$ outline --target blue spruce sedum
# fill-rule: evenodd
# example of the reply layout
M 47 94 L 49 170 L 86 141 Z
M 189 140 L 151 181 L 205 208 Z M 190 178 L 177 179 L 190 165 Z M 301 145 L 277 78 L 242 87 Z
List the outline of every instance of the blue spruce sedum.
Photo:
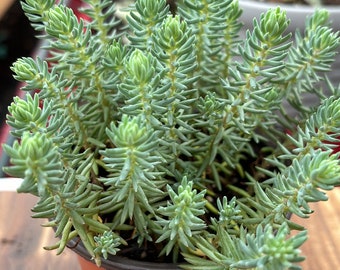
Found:
M 340 182 L 340 170 L 338 154 L 332 152 L 340 137 L 339 111 L 339 88 L 334 87 L 325 79 L 339 46 L 339 36 L 329 27 L 327 11 L 320 10 L 306 20 L 306 30 L 302 33 L 287 33 L 288 20 L 284 11 L 279 8 L 268 11 L 247 30 L 243 40 L 239 36 L 242 23 L 239 19 L 242 12 L 237 1 L 225 0 L 210 1 L 188 0 L 177 1 L 176 14 L 171 14 L 165 0 L 138 0 L 127 8 L 128 16 L 120 19 L 111 0 L 86 0 L 83 11 L 91 21 L 79 20 L 71 9 L 53 0 L 26 0 L 22 6 L 35 29 L 41 31 L 40 37 L 49 53 L 46 59 L 20 58 L 13 65 L 14 78 L 25 83 L 21 90 L 37 92 L 22 98 L 16 97 L 10 107 L 7 119 L 15 139 L 13 145 L 4 145 L 4 150 L 9 155 L 11 165 L 3 169 L 7 174 L 25 179 L 18 191 L 31 193 L 41 198 L 33 210 L 33 217 L 50 219 L 44 226 L 54 227 L 59 241 L 48 249 L 56 248 L 60 254 L 71 239 L 80 238 L 92 258 L 100 265 L 101 259 L 118 253 L 133 239 L 142 246 L 154 240 L 160 248 L 159 254 L 173 257 L 175 262 L 183 258 L 180 265 L 185 269 L 299 269 L 295 264 L 303 259 L 298 249 L 307 238 L 307 232 L 287 218 L 291 213 L 306 218 L 313 212 L 308 203 L 328 199 L 323 190 L 330 190 Z M 302 97 L 306 94 L 314 95 L 320 99 L 319 108 L 305 105 Z M 296 110 L 297 117 L 288 116 L 284 100 Z M 327 96 L 319 83 L 325 80 L 331 94 Z M 290 236 L 291 229 L 303 230 L 298 235 Z

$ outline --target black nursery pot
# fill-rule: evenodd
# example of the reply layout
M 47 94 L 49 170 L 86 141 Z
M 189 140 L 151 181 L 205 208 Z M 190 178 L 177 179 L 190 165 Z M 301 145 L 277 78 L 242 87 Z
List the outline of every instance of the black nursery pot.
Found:
M 107 259 L 102 259 L 101 268 L 96 267 L 87 251 L 84 246 L 81 242 L 77 243 L 75 240 L 71 240 L 68 246 L 81 257 L 80 261 L 82 266 L 82 270 L 102 269 L 109 270 L 180 270 L 179 266 L 175 264 L 168 263 L 148 262 L 135 260 L 124 257 L 119 256 L 115 256 L 109 255 Z M 84 263 L 84 259 L 88 261 L 92 267 L 92 268 L 83 268 Z

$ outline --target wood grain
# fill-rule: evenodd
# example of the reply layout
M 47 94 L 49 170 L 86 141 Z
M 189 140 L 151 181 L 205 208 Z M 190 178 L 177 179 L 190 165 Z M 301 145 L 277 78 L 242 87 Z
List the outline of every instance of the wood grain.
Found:
M 13 270 L 54 270 L 58 269 L 73 270 L 80 270 L 78 263 L 77 256 L 70 250 L 65 250 L 65 252 L 57 256 L 55 251 L 47 251 L 42 248 L 56 242 L 52 229 L 48 228 L 44 228 L 40 226 L 45 220 L 31 218 L 30 210 L 37 201 L 35 197 L 25 194 L 17 194 L 14 192 L 0 192 L 0 213 L 1 217 L 0 222 L 0 269 Z
M 41 247 L 55 243 L 55 240 L 52 229 L 43 228 L 38 225 L 45 221 L 31 218 L 29 209 L 35 204 L 36 200 L 33 196 L 25 194 L 17 194 L 14 192 L 0 192 L 0 269 L 13 270 L 50 270 L 61 269 L 80 270 L 76 256 L 71 250 L 67 250 L 62 254 L 57 256 L 55 251 L 46 251 Z M 315 213 L 311 218 L 304 220 L 299 220 L 310 231 L 309 235 L 309 239 L 302 249 L 304 254 L 308 259 L 301 264 L 305 270 L 330 270 L 339 269 L 340 263 L 340 258 L 339 254 L 340 248 L 340 188 L 337 188 L 329 193 L 329 202 L 323 202 L 312 204 Z M 297 217 L 293 217 L 295 221 L 299 219 Z
M 311 207 L 314 211 L 313 215 L 307 219 L 302 219 L 297 217 L 293 217 L 293 220 L 299 223 L 308 229 L 308 240 L 302 247 L 302 253 L 307 259 L 300 264 L 305 270 L 331 270 L 340 269 L 340 187 L 338 187 L 327 193 L 329 197 L 329 201 L 325 202 L 320 202 L 311 204 Z

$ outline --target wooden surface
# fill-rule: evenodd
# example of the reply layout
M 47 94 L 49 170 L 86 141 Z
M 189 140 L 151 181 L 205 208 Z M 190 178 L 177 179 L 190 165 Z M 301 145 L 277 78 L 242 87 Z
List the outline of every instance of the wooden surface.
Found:
M 50 245 L 56 242 L 51 228 L 43 228 L 39 225 L 45 220 L 36 219 L 32 219 L 30 210 L 37 200 L 35 197 L 25 194 L 17 194 L 14 192 L 0 192 L 0 269 L 9 270 L 55 270 L 59 269 L 72 270 L 80 270 L 78 264 L 77 257 L 72 251 L 67 249 L 65 252 L 57 256 L 55 251 L 46 251 L 41 247 Z
M 36 201 L 35 197 L 24 194 L 17 194 L 14 192 L 0 192 L 0 269 L 13 270 L 49 270 L 61 269 L 70 270 L 80 270 L 76 256 L 71 250 L 66 250 L 63 254 L 56 256 L 55 251 L 46 251 L 41 247 L 52 244 L 55 242 L 52 229 L 39 227 L 43 220 L 30 218 L 30 209 Z M 303 220 L 303 225 L 310 229 L 309 240 L 303 247 L 303 254 L 307 256 L 307 260 L 301 264 L 305 270 L 331 270 L 340 269 L 340 202 L 340 188 L 337 188 L 329 193 L 330 201 L 313 204 L 312 207 L 316 212 L 311 219 Z M 294 216 L 294 220 L 298 219 Z
M 302 253 L 307 259 L 300 265 L 306 270 L 335 270 L 340 269 L 340 187 L 336 187 L 333 191 L 328 192 L 329 201 L 316 203 L 311 204 L 311 208 L 315 211 L 309 219 L 304 219 L 293 217 L 293 220 L 308 228 L 308 240 L 302 247 Z

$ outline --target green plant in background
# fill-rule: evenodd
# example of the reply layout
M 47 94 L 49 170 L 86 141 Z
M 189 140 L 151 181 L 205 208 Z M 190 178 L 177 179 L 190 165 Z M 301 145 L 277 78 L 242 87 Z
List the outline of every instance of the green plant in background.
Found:
M 127 9 L 126 25 L 117 19 L 115 5 L 109 0 L 84 0 L 84 11 L 90 21 L 79 20 L 70 8 L 51 0 L 27 0 L 22 6 L 35 29 L 43 31 L 41 37 L 48 43 L 43 46 L 49 53 L 47 59 L 20 58 L 12 66 L 16 79 L 25 83 L 23 90 L 32 92 L 23 99 L 16 97 L 9 108 L 8 122 L 16 139 L 13 145 L 3 145 L 12 165 L 4 168 L 7 174 L 25 179 L 18 191 L 31 193 L 41 198 L 33 209 L 33 217 L 50 219 L 44 226 L 53 227 L 59 240 L 53 247 L 61 254 L 70 239 L 80 238 L 89 253 L 99 266 L 102 257 L 115 254 L 134 243 L 148 247 L 148 243 L 156 242 L 160 255 L 170 256 L 185 269 L 243 269 L 248 268 L 271 269 L 299 268 L 294 264 L 302 260 L 298 249 L 308 237 L 303 228 L 289 219 L 290 213 L 305 218 L 312 213 L 308 203 L 328 199 L 323 190 L 329 190 L 340 182 L 340 167 L 336 148 L 340 134 L 340 110 L 339 89 L 328 84 L 331 96 L 326 96 L 320 84 L 334 59 L 340 38 L 329 26 L 327 11 L 320 10 L 307 20 L 305 33 L 297 33 L 293 43 L 292 34 L 285 32 L 289 23 L 283 10 L 277 9 L 269 10 L 247 30 L 245 38 L 239 38 L 241 12 L 237 1 L 209 1 L 189 0 L 177 1 L 176 15 L 171 14 L 165 0 L 138 0 Z M 314 95 L 321 100 L 318 106 L 305 105 L 304 94 Z M 295 236 L 289 236 L 292 229 L 303 230 Z M 289 112 L 292 107 L 297 112 L 293 118 Z

